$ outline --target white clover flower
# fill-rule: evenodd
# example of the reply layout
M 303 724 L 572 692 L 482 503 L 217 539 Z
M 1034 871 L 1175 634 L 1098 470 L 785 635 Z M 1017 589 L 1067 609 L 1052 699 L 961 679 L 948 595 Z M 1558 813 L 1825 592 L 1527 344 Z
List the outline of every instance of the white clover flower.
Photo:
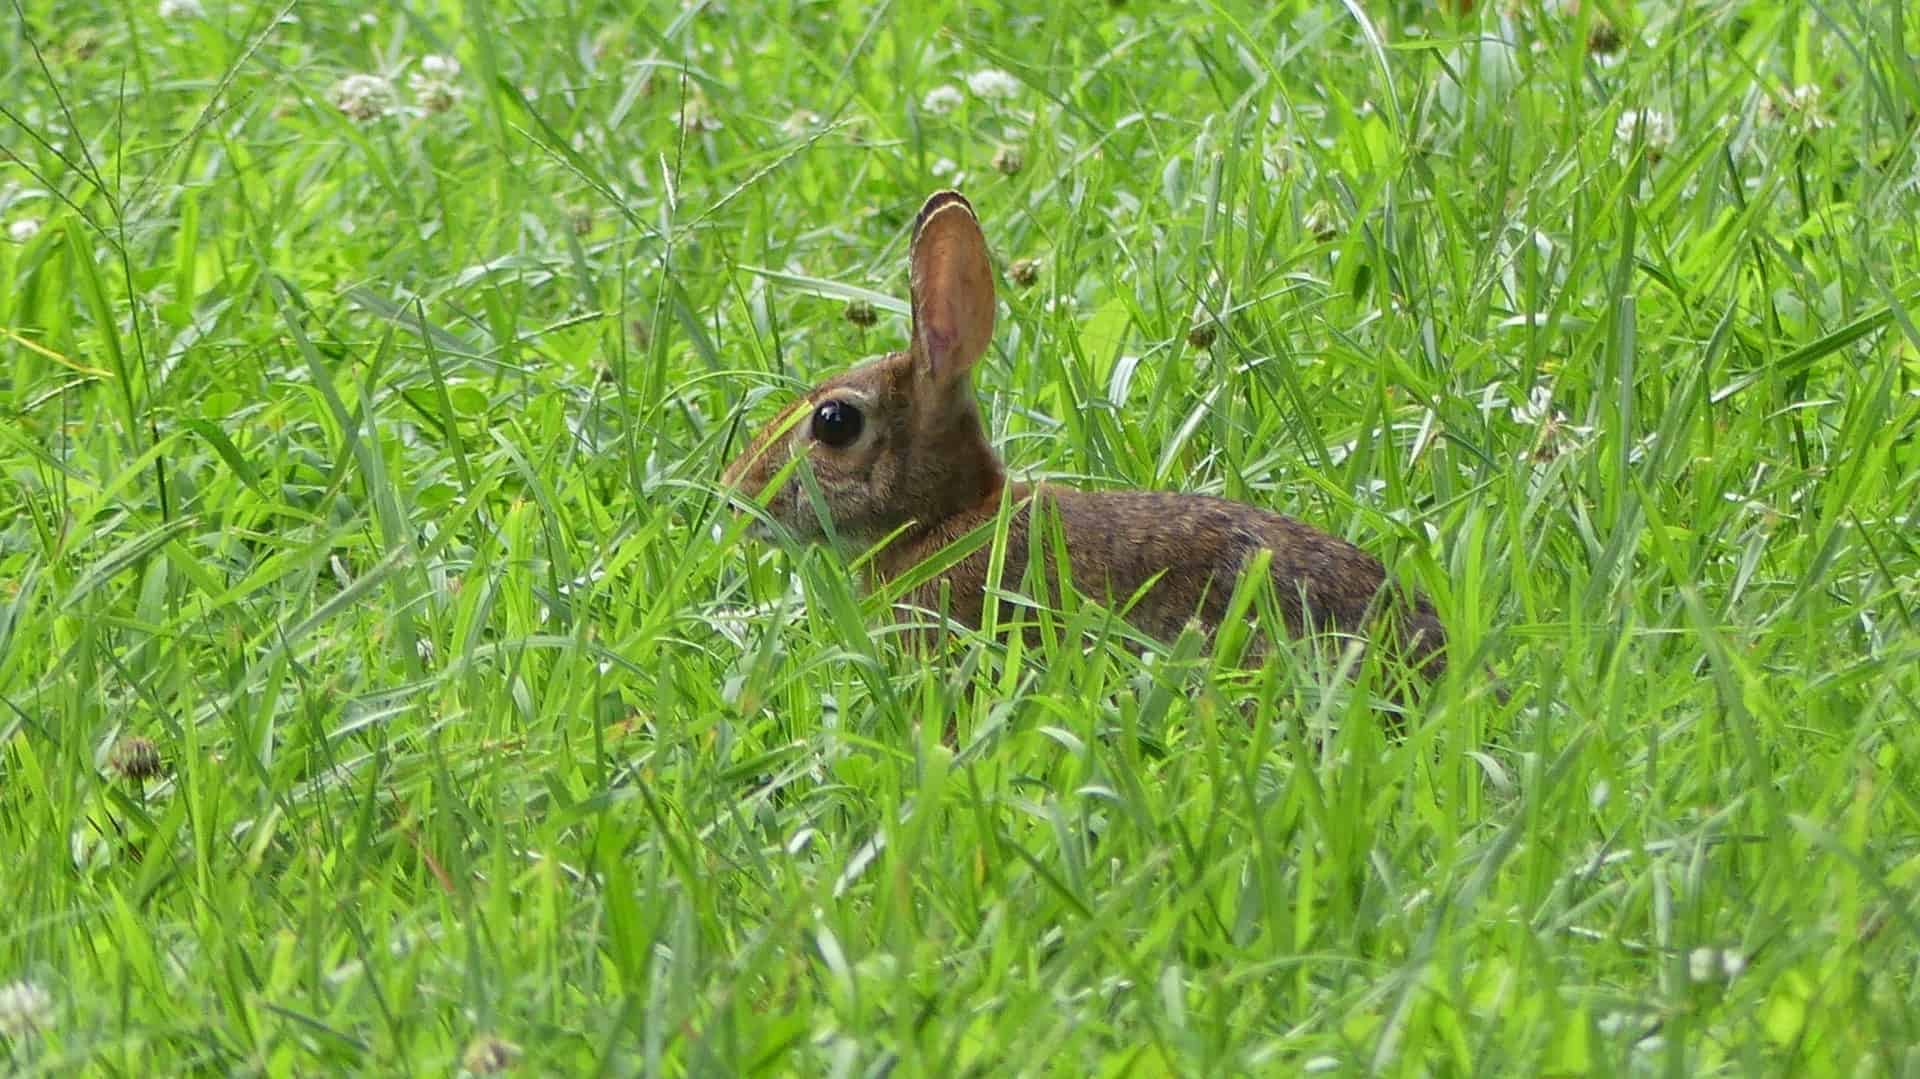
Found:
M 1655 110 L 1626 110 L 1617 120 L 1615 132 L 1617 146 L 1623 153 L 1631 150 L 1637 139 L 1644 144 L 1650 158 L 1656 158 L 1674 141 L 1676 133 L 1673 118 L 1668 114 Z
M 936 177 L 945 177 L 955 173 L 958 167 L 956 163 L 951 158 L 941 157 L 934 162 L 931 167 L 931 174 Z
M 355 18 L 352 24 L 353 29 L 364 32 L 373 30 L 378 24 L 378 16 L 371 11 L 362 13 Z
M 1831 127 L 1834 122 L 1820 110 L 1821 88 L 1812 84 L 1800 84 L 1780 95 L 1769 95 L 1762 102 L 1760 112 L 1762 120 L 1773 123 L 1793 122 L 1809 130 Z
M 1509 415 L 1516 423 L 1536 428 L 1537 432 L 1533 448 L 1517 457 L 1520 463 L 1549 460 L 1566 450 L 1581 447 L 1592 432 L 1592 427 L 1571 424 L 1566 413 L 1554 405 L 1551 388 L 1537 384 L 1529 390 L 1526 400 L 1509 407 Z M 1479 407 L 1483 415 L 1497 410 L 1501 394 L 1496 392 L 1499 384 L 1489 384 L 1482 392 Z
M 0 988 L 0 1036 L 12 1039 L 36 1032 L 51 1025 L 54 1014 L 54 1002 L 48 991 L 36 983 L 26 980 L 17 980 Z
M 1263 178 L 1270 182 L 1279 182 L 1295 169 L 1294 149 L 1275 140 L 1268 140 L 1261 150 L 1261 165 Z
M 1746 957 L 1733 949 L 1721 949 L 1709 947 L 1700 947 L 1692 950 L 1688 957 L 1688 970 L 1690 979 L 1696 983 L 1709 981 L 1718 978 L 1730 981 L 1744 971 L 1746 964 Z
M 975 96 L 985 99 L 1007 99 L 1015 96 L 1021 91 L 1021 82 L 1007 71 L 995 68 L 986 68 L 969 75 L 966 80 L 968 88 Z
M 1339 222 L 1335 213 L 1330 205 L 1323 200 L 1315 203 L 1302 218 L 1301 231 L 1305 234 L 1313 236 L 1316 241 L 1329 244 L 1340 236 Z
M 329 91 L 329 99 L 336 108 L 357 122 L 368 122 L 386 116 L 394 110 L 397 99 L 393 85 L 387 78 L 373 74 L 356 74 L 339 79 Z
M 448 111 L 453 106 L 459 95 L 458 89 L 450 85 L 429 80 L 422 80 L 411 85 L 421 108 L 430 113 L 440 113 Z
M 1526 401 L 1509 409 L 1514 422 L 1526 425 L 1534 425 L 1554 414 L 1552 407 L 1552 393 L 1549 387 L 1542 385 L 1536 385 L 1530 390 Z
M 428 55 L 421 58 L 417 67 L 409 76 L 409 87 L 422 108 L 431 113 L 441 113 L 451 108 L 459 95 L 459 90 L 454 81 L 458 78 L 461 68 L 457 60 L 449 56 L 439 55 Z
M 695 95 L 687 98 L 682 109 L 680 119 L 683 130 L 690 132 L 715 131 L 725 126 L 704 97 Z
M 497 1074 L 513 1069 L 519 1062 L 523 1054 L 521 1047 L 494 1035 L 481 1035 L 471 1042 L 462 1057 L 462 1067 L 465 1073 L 475 1076 L 487 1076 Z
M 40 219 L 27 217 L 18 219 L 9 223 L 7 227 L 7 235 L 9 240 L 16 243 L 24 243 L 30 240 L 41 231 L 42 225 Z
M 947 84 L 943 84 L 928 91 L 923 97 L 921 103 L 922 110 L 934 115 L 944 115 L 951 112 L 962 104 L 964 100 L 963 94 L 957 87 Z
M 161 20 L 173 21 L 202 18 L 205 13 L 199 0 L 159 0 L 156 11 Z
M 790 137 L 801 137 L 822 124 L 822 117 L 816 112 L 806 109 L 798 109 L 779 125 L 782 133 Z
M 1717 965 L 1717 953 L 1714 949 L 1702 947 L 1694 949 L 1689 953 L 1688 962 L 1689 978 L 1695 982 L 1703 982 L 1712 977 Z

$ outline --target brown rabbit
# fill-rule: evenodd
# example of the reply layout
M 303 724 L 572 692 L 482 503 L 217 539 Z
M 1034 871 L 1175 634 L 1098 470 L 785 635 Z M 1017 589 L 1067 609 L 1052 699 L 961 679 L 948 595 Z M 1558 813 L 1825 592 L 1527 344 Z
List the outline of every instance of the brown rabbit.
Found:
M 835 533 L 863 547 L 899 533 L 873 560 L 871 573 L 879 582 L 894 578 L 996 515 L 1008 480 L 1000 460 L 986 441 L 970 379 L 971 369 L 988 350 L 995 323 L 995 288 L 985 240 L 973 208 L 959 192 L 941 191 L 928 198 L 916 219 L 910 252 L 911 343 L 907 349 L 860 365 L 821 384 L 780 414 L 724 472 L 723 482 L 745 496 L 759 497 L 794 455 L 806 455 Z M 1425 597 L 1395 605 L 1381 562 L 1353 545 L 1279 513 L 1209 496 L 1145 491 L 1084 491 L 1061 486 L 1015 483 L 1001 586 L 1011 592 L 1027 568 L 1031 508 L 1044 500 L 1063 532 L 1074 588 L 1120 608 L 1151 580 L 1155 583 L 1123 614 L 1138 630 L 1169 643 L 1194 618 L 1208 634 L 1219 626 L 1243 566 L 1261 548 L 1269 549 L 1275 597 L 1294 636 L 1321 631 L 1363 632 L 1380 626 L 1382 609 L 1392 608 L 1391 649 L 1433 679 L 1444 671 L 1444 632 Z M 971 628 L 980 625 L 991 549 L 983 544 L 907 597 L 916 607 L 935 608 L 944 582 L 950 589 L 950 614 Z M 768 514 L 803 539 L 825 535 L 806 487 L 794 476 L 766 499 Z M 1042 542 L 1051 579 L 1051 544 Z

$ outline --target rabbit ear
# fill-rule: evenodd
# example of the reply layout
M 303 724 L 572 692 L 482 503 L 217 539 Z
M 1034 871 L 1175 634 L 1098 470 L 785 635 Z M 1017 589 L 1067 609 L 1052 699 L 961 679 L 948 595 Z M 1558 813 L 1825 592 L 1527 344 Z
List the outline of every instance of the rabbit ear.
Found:
M 969 201 L 955 191 L 941 191 L 928 198 L 916 219 L 910 254 L 910 292 L 912 312 L 912 348 L 917 370 L 938 385 L 964 376 L 985 353 L 991 341 L 995 318 L 994 284 L 984 236 Z

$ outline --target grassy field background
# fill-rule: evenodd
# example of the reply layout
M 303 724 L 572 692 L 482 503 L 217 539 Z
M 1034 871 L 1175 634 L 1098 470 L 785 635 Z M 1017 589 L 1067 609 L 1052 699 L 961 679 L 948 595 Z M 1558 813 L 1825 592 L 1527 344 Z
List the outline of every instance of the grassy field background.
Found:
M 884 3 L 63 4 L 9 0 L 0 39 L 0 1010 L 0 1059 L 12 1074 L 1197 1074 L 1914 1074 L 1920 1067 L 1920 528 L 1920 20 L 1907 5 L 1865 2 L 1337 4 L 963 6 Z M 1003 279 L 1000 335 L 977 380 L 992 432 L 1017 472 L 1226 494 L 1293 513 L 1380 551 L 1431 593 L 1456 642 L 1515 691 L 1501 706 L 1468 661 L 1390 738 L 1360 684 L 1281 667 L 1236 682 L 1182 656 L 965 639 L 931 663 L 899 647 L 837 553 L 745 546 L 713 483 L 743 434 L 797 387 L 902 340 L 906 225 L 925 194 L 955 184 L 979 207 Z

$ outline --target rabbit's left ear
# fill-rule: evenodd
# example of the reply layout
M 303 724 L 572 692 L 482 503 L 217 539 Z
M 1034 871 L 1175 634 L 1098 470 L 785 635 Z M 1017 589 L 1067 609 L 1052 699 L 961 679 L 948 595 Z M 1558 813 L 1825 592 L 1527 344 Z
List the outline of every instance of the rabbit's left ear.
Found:
M 941 191 L 928 198 L 916 220 L 910 253 L 910 292 L 912 315 L 912 349 L 916 371 L 931 386 L 943 388 L 965 376 L 989 348 L 995 321 L 995 296 L 992 270 L 983 233 L 969 201 L 955 191 Z

